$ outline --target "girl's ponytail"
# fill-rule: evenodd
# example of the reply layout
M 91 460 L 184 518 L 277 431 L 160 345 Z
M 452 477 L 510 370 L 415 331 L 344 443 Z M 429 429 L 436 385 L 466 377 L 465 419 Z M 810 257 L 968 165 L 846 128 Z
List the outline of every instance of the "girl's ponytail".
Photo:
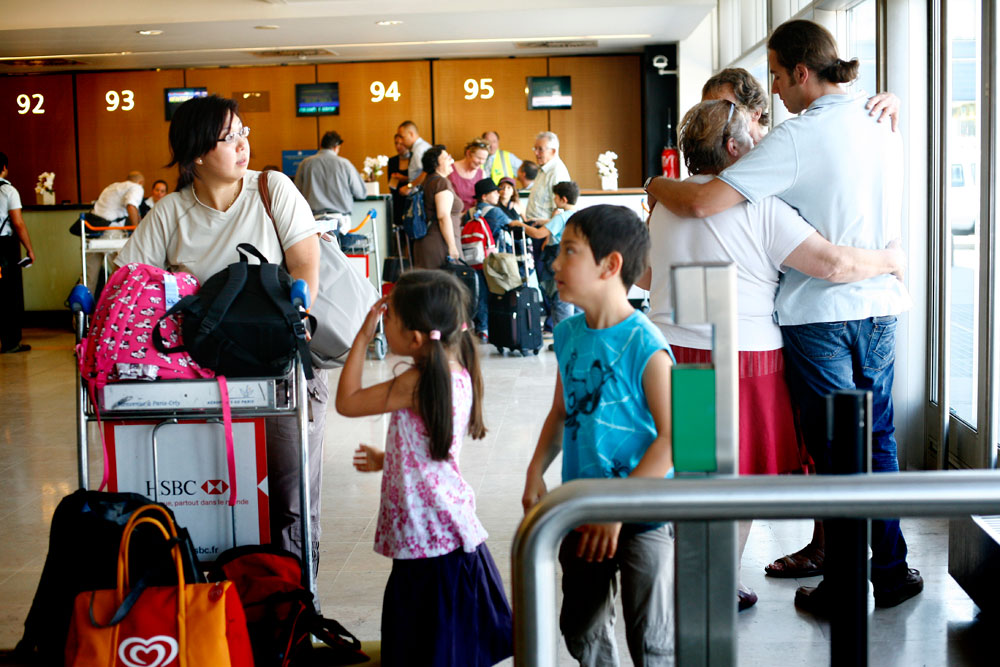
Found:
M 438 330 L 430 330 L 429 352 L 419 370 L 421 375 L 416 388 L 418 406 L 429 435 L 431 456 L 433 460 L 447 460 L 453 437 L 452 383 L 451 372 L 447 353 L 441 340 L 442 332 Z
M 486 433 L 482 411 L 482 402 L 484 391 L 484 385 L 481 372 L 477 344 L 470 330 L 466 329 L 461 335 L 459 351 L 460 362 L 470 375 L 473 390 L 471 410 L 468 428 L 469 435 L 475 439 L 482 439 Z

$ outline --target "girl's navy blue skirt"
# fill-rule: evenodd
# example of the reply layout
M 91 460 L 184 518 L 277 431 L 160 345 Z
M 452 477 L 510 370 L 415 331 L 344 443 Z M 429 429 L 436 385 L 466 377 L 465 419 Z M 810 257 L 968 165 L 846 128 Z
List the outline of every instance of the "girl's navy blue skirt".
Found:
M 381 659 L 384 666 L 486 667 L 512 656 L 512 612 L 498 571 L 485 542 L 471 554 L 459 549 L 443 556 L 424 559 L 394 559 L 383 602 L 381 637 Z

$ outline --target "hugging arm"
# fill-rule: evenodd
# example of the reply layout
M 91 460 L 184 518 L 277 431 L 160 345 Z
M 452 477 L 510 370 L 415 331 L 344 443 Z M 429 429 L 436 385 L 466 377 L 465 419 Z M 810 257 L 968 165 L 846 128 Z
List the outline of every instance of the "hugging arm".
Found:
M 731 186 L 717 178 L 704 183 L 697 183 L 689 181 L 681 181 L 664 177 L 657 177 L 650 182 L 647 191 L 655 200 L 658 205 L 663 205 L 677 216 L 685 218 L 704 218 L 726 210 L 744 201 L 745 197 Z
M 816 232 L 808 237 L 785 258 L 783 264 L 813 277 L 837 283 L 853 282 L 885 274 L 892 273 L 901 279 L 905 269 L 906 259 L 902 249 L 895 243 L 882 250 L 874 250 L 834 245 Z

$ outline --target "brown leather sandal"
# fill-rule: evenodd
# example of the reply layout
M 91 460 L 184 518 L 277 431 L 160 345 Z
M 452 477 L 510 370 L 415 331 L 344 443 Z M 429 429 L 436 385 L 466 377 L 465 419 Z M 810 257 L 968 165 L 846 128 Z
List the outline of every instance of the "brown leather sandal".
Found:
M 783 556 L 764 568 L 767 576 L 778 578 L 802 578 L 823 575 L 825 554 L 822 548 L 808 545 L 802 549 L 792 554 Z

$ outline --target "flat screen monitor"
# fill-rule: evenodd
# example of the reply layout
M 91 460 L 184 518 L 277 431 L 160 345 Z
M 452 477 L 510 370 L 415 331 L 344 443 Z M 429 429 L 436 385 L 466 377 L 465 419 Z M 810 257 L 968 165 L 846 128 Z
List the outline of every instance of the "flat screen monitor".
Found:
M 337 82 L 330 83 L 296 84 L 296 116 L 312 116 L 339 115 L 339 86 Z
M 527 77 L 527 101 L 528 109 L 570 109 L 572 105 L 571 76 L 550 76 L 548 77 Z
M 165 97 L 165 120 L 170 121 L 174 113 L 179 106 L 185 102 L 195 97 L 205 97 L 209 94 L 207 88 L 201 87 L 192 87 L 188 88 L 168 88 L 164 89 Z

